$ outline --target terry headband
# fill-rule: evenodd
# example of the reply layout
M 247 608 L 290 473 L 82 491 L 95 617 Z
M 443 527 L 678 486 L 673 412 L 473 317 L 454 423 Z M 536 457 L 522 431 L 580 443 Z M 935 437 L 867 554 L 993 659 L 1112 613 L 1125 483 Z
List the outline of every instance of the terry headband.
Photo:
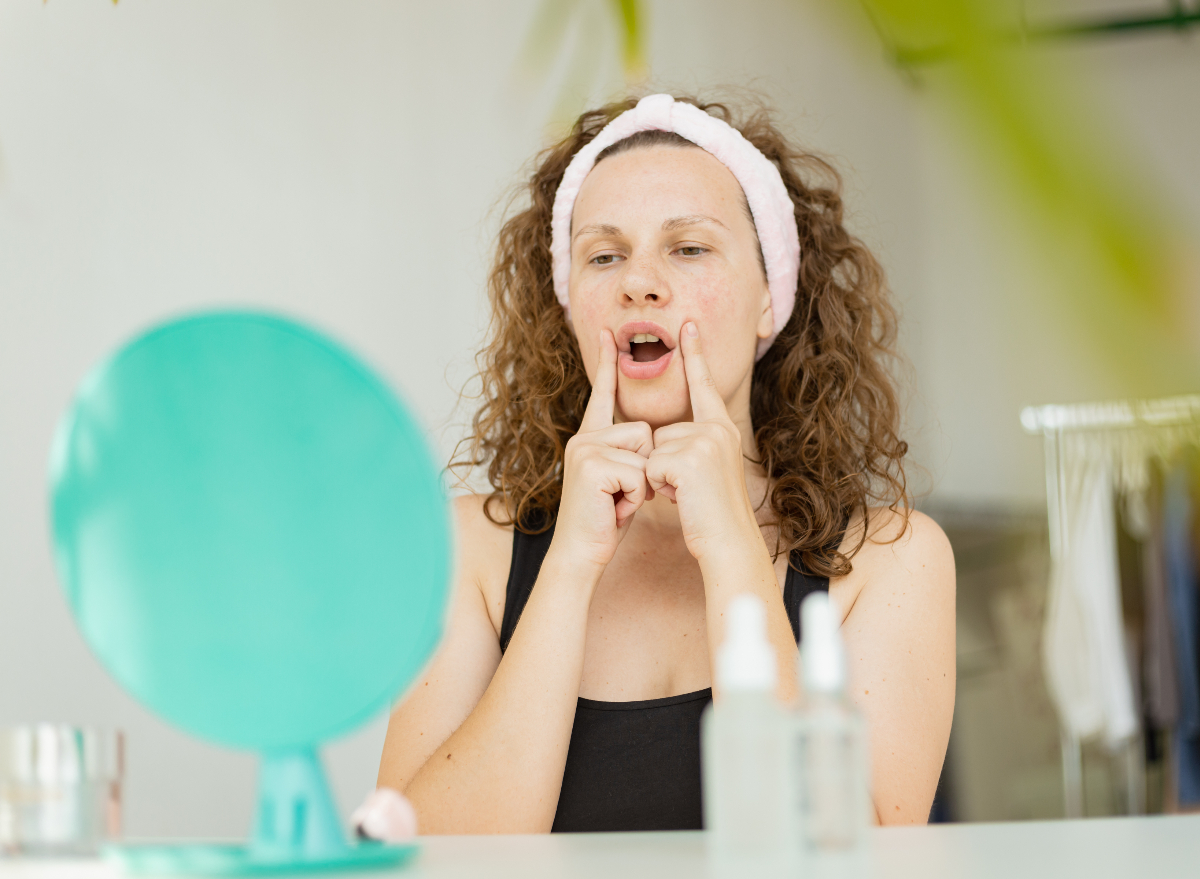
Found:
M 793 205 L 777 167 L 735 129 L 693 105 L 675 101 L 671 95 L 660 94 L 643 97 L 636 106 L 612 120 L 599 134 L 575 154 L 563 175 L 553 204 L 551 252 L 554 292 L 569 317 L 568 289 L 571 260 L 571 223 L 574 205 L 583 182 L 602 150 L 642 130 L 672 131 L 713 155 L 732 172 L 742 188 L 750 208 L 763 257 L 775 324 L 770 338 L 758 340 L 757 359 L 765 354 L 792 314 L 798 280 L 800 247 Z

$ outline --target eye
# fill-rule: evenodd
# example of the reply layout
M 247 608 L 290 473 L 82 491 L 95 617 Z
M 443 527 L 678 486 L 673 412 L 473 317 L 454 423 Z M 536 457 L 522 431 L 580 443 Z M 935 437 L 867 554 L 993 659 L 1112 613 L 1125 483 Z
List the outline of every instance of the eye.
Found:
M 693 256 L 698 256 L 708 251 L 706 248 L 696 245 L 686 245 L 677 249 L 676 252 L 682 255 L 690 257 Z
M 615 261 L 618 257 L 616 254 L 601 254 L 589 260 L 592 263 L 598 265 L 608 265 Z

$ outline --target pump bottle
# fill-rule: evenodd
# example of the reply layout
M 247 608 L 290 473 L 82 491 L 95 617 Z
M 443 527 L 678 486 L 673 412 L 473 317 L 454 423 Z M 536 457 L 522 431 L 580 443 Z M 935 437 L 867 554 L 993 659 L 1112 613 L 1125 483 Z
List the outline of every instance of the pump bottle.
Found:
M 785 862 L 792 851 L 787 763 L 788 724 L 775 695 L 778 672 L 774 650 L 767 638 L 765 604 L 755 595 L 738 595 L 729 604 L 725 639 L 718 650 L 716 666 L 717 701 L 707 708 L 702 719 L 701 739 L 703 762 L 702 785 L 705 828 L 709 831 L 709 846 L 715 861 L 765 869 Z
M 803 701 L 791 739 L 795 829 L 802 858 L 845 858 L 852 862 L 866 855 L 871 813 L 867 740 L 864 720 L 847 696 L 847 664 L 837 616 L 826 592 L 813 592 L 801 604 L 800 678 L 803 682 Z

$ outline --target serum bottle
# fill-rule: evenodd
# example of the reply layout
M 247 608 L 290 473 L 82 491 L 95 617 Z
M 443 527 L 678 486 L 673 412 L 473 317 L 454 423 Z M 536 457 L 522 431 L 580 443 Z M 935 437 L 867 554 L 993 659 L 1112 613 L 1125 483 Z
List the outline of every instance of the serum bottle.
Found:
M 847 696 L 847 663 L 838 618 L 826 592 L 813 592 L 801 604 L 802 637 L 800 659 L 804 699 L 791 741 L 792 775 L 794 783 L 796 827 L 801 856 L 806 860 L 845 860 L 852 865 L 866 856 L 872 808 L 869 789 L 868 744 L 864 719 Z
M 719 701 L 708 707 L 701 721 L 703 817 L 713 861 L 744 867 L 771 867 L 785 862 L 793 848 L 789 837 L 791 821 L 787 759 L 788 723 L 775 695 L 778 674 L 775 653 L 767 638 L 765 606 L 760 598 L 742 594 L 731 601 L 727 613 L 726 635 L 717 655 L 716 670 Z

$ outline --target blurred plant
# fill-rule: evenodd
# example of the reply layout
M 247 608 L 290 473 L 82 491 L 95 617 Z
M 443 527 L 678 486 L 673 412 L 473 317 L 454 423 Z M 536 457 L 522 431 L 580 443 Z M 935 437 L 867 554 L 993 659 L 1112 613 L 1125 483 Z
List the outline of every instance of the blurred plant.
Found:
M 1124 393 L 1170 393 L 1200 378 L 1197 335 L 1195 259 L 1183 244 L 1179 224 L 1135 160 L 1121 156 L 1105 126 L 1086 111 L 1086 91 L 1065 80 L 1062 66 L 1045 72 L 1010 39 L 998 39 L 997 16 L 1005 7 L 990 0 L 861 0 L 897 64 L 936 57 L 946 59 L 937 76 L 948 85 L 950 115 L 966 135 L 979 167 L 1016 210 L 1021 233 L 1045 262 L 1048 295 L 1056 301 L 1064 318 L 1079 326 L 1093 350 L 1102 353 Z M 551 117 L 558 128 L 570 123 L 588 99 L 604 56 L 595 21 L 596 3 L 604 2 L 617 23 L 618 43 L 626 84 L 641 82 L 649 72 L 644 48 L 647 5 L 643 0 L 542 0 L 521 58 L 526 73 L 543 81 L 567 47 L 572 23 L 579 21 L 579 32 Z M 855 3 L 843 0 L 828 8 L 843 11 Z
M 566 68 L 557 85 L 554 105 L 550 115 L 551 126 L 557 129 L 568 127 L 586 106 L 605 66 L 607 42 L 613 40 L 625 85 L 629 87 L 642 83 L 648 72 L 645 48 L 645 5 L 643 0 L 541 0 L 527 38 L 518 59 L 517 71 L 521 78 L 534 83 L 545 83 L 556 64 L 567 52 Z
M 1188 288 L 1187 259 L 1180 223 L 1135 159 L 1122 155 L 1113 135 L 1087 107 L 1087 90 L 1065 75 L 1065 64 L 1046 70 L 1009 38 L 1010 31 L 997 24 L 998 5 L 978 0 L 862 0 L 897 63 L 935 53 L 946 61 L 937 72 L 950 100 L 951 116 L 967 136 L 980 167 L 1010 199 L 1053 279 L 1049 285 L 1065 315 L 1078 321 L 1095 349 L 1104 353 L 1126 392 L 1165 393 L 1179 390 L 1200 376 L 1188 319 L 1188 297 L 1200 294 Z

